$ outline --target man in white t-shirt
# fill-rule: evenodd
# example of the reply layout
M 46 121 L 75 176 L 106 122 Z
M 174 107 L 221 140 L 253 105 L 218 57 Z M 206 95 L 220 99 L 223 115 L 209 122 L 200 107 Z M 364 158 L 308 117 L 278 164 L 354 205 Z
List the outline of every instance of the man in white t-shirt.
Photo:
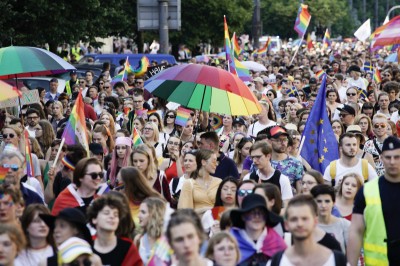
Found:
M 356 65 L 351 65 L 347 71 L 348 74 L 349 72 L 350 77 L 351 78 L 347 79 L 347 86 L 348 88 L 352 87 L 356 87 L 366 90 L 366 84 L 364 80 L 361 76 L 361 71 L 360 67 Z
M 259 101 L 260 105 L 261 105 L 262 109 L 261 113 L 257 115 L 258 121 L 250 125 L 247 132 L 247 136 L 252 137 L 250 136 L 256 137 L 259 131 L 271 126 L 276 125 L 276 122 L 269 119 L 268 116 L 269 108 L 269 104 L 265 101 L 261 100 L 263 101 Z
M 378 177 L 378 176 L 374 168 L 369 164 L 367 160 L 357 158 L 357 153 L 359 148 L 357 143 L 357 139 L 354 133 L 345 133 L 340 137 L 339 142 L 339 148 L 341 155 L 340 159 L 331 162 L 329 166 L 325 169 L 324 176 L 325 183 L 335 185 L 339 185 L 344 175 L 351 173 L 357 173 L 362 179 L 361 181 L 367 180 L 369 181 Z M 335 167 L 335 170 L 330 168 Z
M 252 158 L 254 166 L 259 170 L 251 172 L 244 176 L 243 180 L 251 179 L 258 183 L 270 183 L 274 184 L 278 186 L 281 192 L 283 201 L 285 207 L 289 200 L 294 196 L 292 191 L 290 182 L 288 177 L 284 175 L 278 170 L 274 169 L 271 164 L 272 147 L 268 143 L 264 142 L 256 142 L 250 149 L 250 157 Z

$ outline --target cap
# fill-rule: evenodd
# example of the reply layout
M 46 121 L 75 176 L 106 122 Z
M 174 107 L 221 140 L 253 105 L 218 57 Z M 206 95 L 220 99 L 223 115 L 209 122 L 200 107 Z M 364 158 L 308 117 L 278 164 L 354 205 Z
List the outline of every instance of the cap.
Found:
M 361 127 L 358 125 L 349 125 L 346 130 L 346 133 L 351 133 L 356 134 L 356 135 L 361 137 L 363 141 L 364 140 L 365 140 L 364 134 L 363 136 L 362 134 Z
M 51 84 L 53 82 L 58 83 L 58 79 L 56 78 L 52 78 L 50 81 Z
M 349 72 L 353 71 L 361 73 L 361 71 L 360 67 L 356 65 L 353 65 L 349 67 L 347 71 L 347 73 L 351 73 Z
M 234 119 L 232 123 L 232 125 L 238 124 L 243 125 L 247 126 L 246 125 L 246 123 L 244 119 L 239 117 L 238 117 Z
M 389 136 L 384 140 L 382 148 L 382 152 L 387 151 L 393 150 L 400 149 L 400 141 L 397 137 L 391 136 Z
M 281 136 L 282 135 L 284 135 L 289 136 L 285 129 L 279 126 L 275 126 L 270 129 L 270 138 L 277 138 Z
M 80 256 L 85 254 L 89 255 L 93 255 L 93 250 L 88 242 L 80 238 L 76 237 L 71 237 L 62 243 L 58 248 L 58 256 L 59 260 L 63 263 L 70 263 L 76 259 Z
M 70 70 L 70 75 L 76 75 L 77 73 L 77 71 L 76 70 L 72 70 L 71 72 Z
M 264 82 L 264 81 L 261 77 L 257 77 L 252 80 L 255 82 L 259 82 L 263 84 Z
M 97 143 L 90 143 L 89 145 L 89 149 L 93 154 L 98 155 L 104 153 L 104 151 L 101 144 Z
M 317 84 L 317 82 L 316 78 L 310 78 L 309 83 L 310 84 Z
M 337 109 L 341 112 L 344 112 L 349 114 L 355 116 L 355 109 L 349 105 L 345 105 L 341 108 L 338 107 Z

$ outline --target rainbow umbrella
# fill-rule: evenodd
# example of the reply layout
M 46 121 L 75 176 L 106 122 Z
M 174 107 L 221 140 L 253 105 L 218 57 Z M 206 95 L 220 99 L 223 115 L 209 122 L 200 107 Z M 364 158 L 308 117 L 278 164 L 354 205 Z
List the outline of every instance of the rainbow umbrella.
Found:
M 21 96 L 21 92 L 15 87 L 5 82 L 0 80 L 0 102 L 10 99 L 19 97 Z
M 38 76 L 51 75 L 63 73 L 76 69 L 76 68 L 55 54 L 43 49 L 34 47 L 12 46 L 11 46 L 0 49 L 0 79 L 7 79 L 14 78 Z
M 145 84 L 145 88 L 151 93 L 168 101 L 178 103 L 189 108 L 210 112 L 233 115 L 249 115 L 261 113 L 261 107 L 254 95 L 246 85 L 237 77 L 225 70 L 205 65 L 193 64 L 185 64 L 169 68 L 150 78 Z

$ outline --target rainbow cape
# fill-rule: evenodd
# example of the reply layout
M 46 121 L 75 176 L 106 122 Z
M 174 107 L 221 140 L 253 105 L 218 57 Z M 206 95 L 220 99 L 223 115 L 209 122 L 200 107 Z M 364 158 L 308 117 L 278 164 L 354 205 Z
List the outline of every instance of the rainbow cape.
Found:
M 26 166 L 26 170 L 28 177 L 34 177 L 33 163 L 32 158 L 30 146 L 29 134 L 27 130 L 24 130 L 25 142 L 25 150 Z
M 5 177 L 7 174 L 9 170 L 9 168 L 6 168 L 0 167 L 0 184 L 3 184 L 5 179 Z
M 301 4 L 298 11 L 297 17 L 295 23 L 294 29 L 298 34 L 300 39 L 301 38 L 304 36 L 304 35 L 307 29 L 311 19 L 311 16 L 308 11 L 308 6 L 303 4 Z
M 188 120 L 191 116 L 192 115 L 190 115 L 192 111 L 188 109 L 184 108 L 180 106 L 177 110 L 177 116 L 176 114 L 175 124 L 179 125 L 183 127 L 187 125 L 186 124 Z
M 140 135 L 135 127 L 133 127 L 132 138 L 134 147 L 138 146 L 139 145 L 144 143 L 140 136 Z
M 327 27 L 323 40 L 323 48 L 326 49 L 330 48 L 331 47 L 331 43 L 329 30 Z
M 76 100 L 75 104 L 73 108 L 66 126 L 63 133 L 62 138 L 65 138 L 65 144 L 69 145 L 73 145 L 80 144 L 84 147 L 87 152 L 87 156 L 90 156 L 89 149 L 88 138 L 86 124 L 84 109 L 84 105 L 82 97 L 82 91 L 80 91 Z

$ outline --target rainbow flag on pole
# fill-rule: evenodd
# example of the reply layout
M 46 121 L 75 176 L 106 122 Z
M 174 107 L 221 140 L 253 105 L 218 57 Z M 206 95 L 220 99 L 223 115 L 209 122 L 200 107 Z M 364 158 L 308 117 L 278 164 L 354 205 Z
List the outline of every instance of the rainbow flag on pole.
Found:
M 376 67 L 375 67 L 374 72 L 373 79 L 375 82 L 375 83 L 379 84 L 377 83 L 381 83 L 382 80 L 381 77 L 379 69 Z
M 233 74 L 233 75 L 238 76 L 236 69 L 235 63 L 233 58 L 234 58 L 232 51 L 231 44 L 229 36 L 228 25 L 227 26 L 226 16 L 224 16 L 224 47 L 226 55 L 226 59 L 228 63 L 228 71 Z
M 254 51 L 253 50 L 252 56 L 262 57 L 266 56 L 271 42 L 271 40 L 269 36 L 264 46 L 261 48 Z
M 300 38 L 303 38 L 305 34 L 311 19 L 311 16 L 308 11 L 308 6 L 303 4 L 301 4 L 298 11 L 297 17 L 295 23 L 294 29 L 298 34 Z
M 131 68 L 129 63 L 128 56 L 125 61 L 124 68 L 124 69 L 117 74 L 117 75 L 112 78 L 111 83 L 114 84 L 117 82 L 125 81 L 127 80 L 127 76 L 128 70 L 129 72 Z
M 237 39 L 236 34 L 234 31 L 231 41 L 232 45 L 232 48 L 234 52 L 234 55 L 237 59 L 239 56 L 243 51 L 240 46 Z
M 135 127 L 133 126 L 132 138 L 134 147 L 138 146 L 139 145 L 144 143 L 140 136 L 140 135 Z
M 308 34 L 307 39 L 307 49 L 310 50 L 313 48 L 314 48 L 312 41 L 311 36 L 312 35 Z
M 6 176 L 8 171 L 9 171 L 9 168 L 6 168 L 0 167 L 0 185 L 4 183 L 5 177 Z
M 73 108 L 66 126 L 63 133 L 62 138 L 65 138 L 65 144 L 69 145 L 73 145 L 80 144 L 84 147 L 87 152 L 88 157 L 90 155 L 89 150 L 88 138 L 84 110 L 84 105 L 82 97 L 82 91 L 80 91 L 76 100 L 75 104 Z
M 139 66 L 135 69 L 129 66 L 130 71 L 131 71 L 136 74 L 135 75 L 136 77 L 140 77 L 144 75 L 146 73 L 149 66 L 150 65 L 149 60 L 146 56 L 143 56 L 140 61 L 139 64 Z
M 183 127 L 187 125 L 186 124 L 188 120 L 191 116 L 192 111 L 188 109 L 184 108 L 180 106 L 177 110 L 177 115 L 175 120 L 175 124 L 179 125 Z
M 33 163 L 32 158 L 30 146 L 29 134 L 27 130 L 24 130 L 25 142 L 25 150 L 26 166 L 26 170 L 28 177 L 34 177 Z
M 330 48 L 331 47 L 331 43 L 329 30 L 327 27 L 323 40 L 323 48 L 326 49 Z

